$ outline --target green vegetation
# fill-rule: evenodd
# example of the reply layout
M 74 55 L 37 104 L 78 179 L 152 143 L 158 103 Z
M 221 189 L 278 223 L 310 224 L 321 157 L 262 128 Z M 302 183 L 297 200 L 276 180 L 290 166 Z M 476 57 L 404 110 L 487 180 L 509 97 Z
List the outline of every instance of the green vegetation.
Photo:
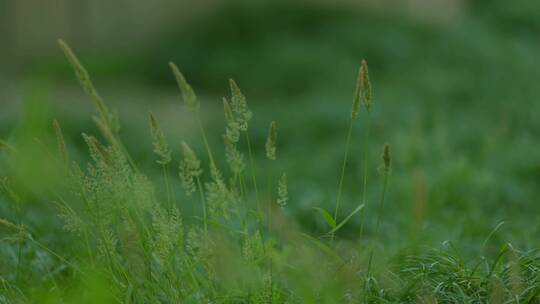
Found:
M 299 3 L 230 1 L 204 16 L 168 29 L 159 37 L 133 46 L 113 28 L 106 28 L 110 40 L 88 40 L 75 30 L 69 39 L 84 67 L 64 43 L 60 44 L 77 76 L 57 48 L 35 50 L 36 57 L 24 57 L 24 49 L 10 48 L 20 56 L 6 56 L 0 74 L 0 303 L 460 303 L 539 303 L 540 161 L 540 106 L 537 81 L 540 77 L 538 0 L 465 1 L 445 20 L 415 18 L 424 12 L 401 12 L 394 1 L 362 1 L 355 9 L 340 1 L 336 5 Z M 84 90 L 75 87 L 76 77 Z
M 383 106 L 374 100 L 366 62 L 362 62 L 349 116 L 338 117 L 334 123 L 346 136 L 341 166 L 328 171 L 323 185 L 334 188 L 334 205 L 322 202 L 309 205 L 309 221 L 294 213 L 301 207 L 295 200 L 302 195 L 291 191 L 299 181 L 277 164 L 281 161 L 296 162 L 281 155 L 280 142 L 286 140 L 288 133 L 281 131 L 279 122 L 271 122 L 266 138 L 252 137 L 253 130 L 254 120 L 246 98 L 234 80 L 229 81 L 231 97 L 223 100 L 223 153 L 207 132 L 201 112 L 204 106 L 175 64 L 170 64 L 187 110 L 198 129 L 198 140 L 190 143 L 166 136 L 156 115 L 149 114 L 149 133 L 153 142 L 144 153 L 154 150 L 154 170 L 141 166 L 122 139 L 119 120 L 99 95 L 86 70 L 65 43 L 59 42 L 85 91 L 94 103 L 97 115 L 93 118 L 100 135 L 82 135 L 90 156 L 87 166 L 73 157 L 60 121 L 45 121 L 38 106 L 30 104 L 27 109 L 26 121 L 11 141 L 1 141 L 7 177 L 1 182 L 8 205 L 2 207 L 1 230 L 0 301 L 8 303 L 180 303 L 477 303 L 537 303 L 540 290 L 540 262 L 536 251 L 522 251 L 499 239 L 505 223 L 483 223 L 489 230 L 478 229 L 471 248 L 448 241 L 425 248 L 422 237 L 438 238 L 425 227 L 425 178 L 422 173 L 399 172 L 394 186 L 392 164 L 407 161 L 415 152 L 403 150 L 403 144 L 386 145 L 371 151 L 371 141 L 385 136 L 377 126 L 382 118 L 374 112 Z M 462 185 L 474 187 L 479 180 L 465 163 L 448 169 L 450 174 L 436 181 L 441 189 L 435 203 L 461 196 Z M 36 199 L 53 202 L 55 218 L 39 216 L 26 202 Z M 394 187 L 404 187 L 403 179 L 416 179 L 415 201 L 392 195 Z M 392 231 L 404 209 L 415 214 L 408 231 Z M 361 161 L 360 174 L 350 174 L 350 160 Z M 343 191 L 352 178 L 355 182 L 354 190 Z M 429 138 L 414 141 L 421 147 Z M 445 145 L 443 136 L 433 144 Z M 357 204 L 340 204 L 344 198 Z M 181 147 L 183 158 L 179 159 L 177 145 Z M 457 221 L 451 214 L 446 221 Z M 71 233 L 64 236 L 60 227 Z M 316 148 L 325 149 L 322 141 Z

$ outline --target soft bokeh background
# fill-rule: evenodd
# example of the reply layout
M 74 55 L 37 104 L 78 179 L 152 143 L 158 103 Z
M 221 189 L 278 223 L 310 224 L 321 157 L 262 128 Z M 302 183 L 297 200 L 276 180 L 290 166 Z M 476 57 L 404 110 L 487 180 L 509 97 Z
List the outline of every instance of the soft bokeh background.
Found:
M 179 142 L 184 139 L 202 153 L 202 143 L 196 135 L 193 118 L 185 112 L 167 63 L 172 60 L 178 64 L 201 98 L 203 113 L 215 151 L 222 151 L 221 137 L 224 120 L 221 110 L 221 96 L 228 96 L 228 78 L 234 78 L 242 88 L 255 115 L 251 129 L 261 178 L 265 179 L 266 164 L 262 158 L 268 123 L 275 118 L 279 128 L 278 163 L 270 169 L 275 177 L 283 171 L 288 171 L 291 201 L 287 211 L 313 234 L 324 233 L 325 225 L 310 207 L 321 206 L 333 210 L 356 74 L 361 58 L 368 60 L 375 95 L 370 146 L 361 147 L 365 123 L 363 113 L 355 126 L 351 157 L 347 172 L 342 217 L 361 201 L 361 154 L 368 150 L 370 162 L 368 203 L 375 206 L 382 182 L 378 171 L 382 143 L 392 143 L 393 171 L 383 226 L 386 242 L 398 248 L 416 241 L 434 246 L 448 239 L 473 252 L 498 224 L 505 221 L 491 241 L 495 249 L 501 242 L 510 242 L 522 248 L 539 248 L 535 237 L 540 231 L 540 99 L 537 88 L 540 77 L 540 3 L 536 0 L 522 0 L 517 3 L 505 0 L 401 0 L 328 1 L 320 0 L 280 1 L 178 1 L 166 0 L 144 1 L 64 0 L 30 1 L 4 0 L 0 2 L 0 137 L 14 143 L 52 135 L 51 118 L 58 118 L 67 134 L 71 152 L 80 160 L 86 159 L 81 132 L 97 133 L 91 119 L 92 104 L 79 87 L 56 42 L 60 37 L 69 43 L 85 65 L 105 101 L 120 114 L 123 135 L 137 162 L 150 174 L 159 178 L 159 168 L 155 166 L 146 116 L 150 109 L 159 118 L 179 159 Z M 37 192 L 27 193 L 19 210 L 36 231 L 48 236 L 62 230 L 53 205 Z M 29 155 L 1 168 L 1 175 L 14 175 L 13 167 L 21 171 L 15 178 L 16 187 L 28 190 L 27 184 L 53 183 L 50 165 L 33 164 L 41 155 Z M 356 216 L 340 236 L 351 239 L 357 237 L 360 221 Z M 375 226 L 374 207 L 368 208 L 368 232 Z M 15 211 L 4 204 L 0 210 L 7 217 Z M 189 215 L 191 206 L 182 206 L 184 212 Z

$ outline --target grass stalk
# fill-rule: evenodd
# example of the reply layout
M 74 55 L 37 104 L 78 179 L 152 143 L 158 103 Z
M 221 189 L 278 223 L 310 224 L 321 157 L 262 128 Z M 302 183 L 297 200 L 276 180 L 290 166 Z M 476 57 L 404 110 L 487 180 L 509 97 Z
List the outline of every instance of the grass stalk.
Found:
M 214 159 L 208 140 L 206 134 L 199 112 L 197 110 L 196 114 L 196 118 L 199 129 L 209 160 L 212 167 L 217 168 Z
M 248 158 L 249 156 L 251 170 L 252 180 L 254 186 L 256 203 L 259 204 L 259 194 L 256 176 L 254 161 L 252 150 L 250 137 L 248 131 L 246 131 L 245 134 L 248 150 Z
M 374 237 L 374 242 L 371 247 L 369 259 L 367 268 L 365 284 L 364 289 L 365 294 L 367 297 L 367 291 L 370 279 L 373 258 L 374 250 L 374 243 L 378 240 L 381 220 L 383 214 L 384 208 L 384 204 L 386 196 L 391 168 L 390 148 L 388 144 L 385 144 L 383 152 L 383 159 L 384 163 L 383 174 L 383 186 L 378 210 L 375 230 Z
M 269 167 L 267 171 L 268 173 L 268 209 L 267 213 L 268 220 L 267 218 L 268 224 L 268 238 L 270 238 L 272 223 L 272 200 L 271 171 Z M 269 273 L 270 277 L 269 288 L 269 303 L 272 303 L 273 291 L 273 263 L 272 254 L 273 253 L 269 252 Z
M 364 148 L 363 154 L 362 167 L 363 165 L 362 199 L 362 203 L 364 207 L 361 211 L 360 217 L 361 219 L 359 238 L 359 242 L 363 241 L 362 240 L 364 230 L 365 220 L 367 205 L 367 185 L 368 179 L 369 145 L 369 141 L 371 122 L 371 117 L 370 112 L 366 112 L 366 130 L 364 135 L 362 147 Z
M 339 211 L 341 198 L 342 194 L 345 174 L 349 153 L 353 127 L 353 121 L 351 118 L 347 134 L 346 141 L 344 157 L 338 186 L 338 191 L 336 199 L 336 204 L 335 206 L 334 219 L 337 223 L 339 219 L 337 219 Z M 334 237 L 334 233 L 331 234 L 331 238 L 333 241 Z
M 247 196 L 247 188 L 245 178 L 243 174 L 242 173 L 239 177 L 240 189 L 241 195 L 243 199 L 244 208 L 244 212 L 242 222 L 243 227 L 245 232 L 248 233 L 249 227 L 248 222 L 249 210 L 249 206 Z M 257 217 L 256 222 L 257 220 L 257 225 L 259 224 L 259 220 Z
M 168 211 L 171 211 L 172 206 L 171 195 L 171 190 L 169 180 L 168 168 L 166 164 L 162 164 L 162 167 L 163 175 L 165 183 L 167 195 L 167 205 Z
M 202 206 L 203 216 L 203 220 L 205 233 L 206 237 L 208 234 L 207 217 L 206 202 L 203 190 L 203 187 L 199 176 L 196 176 L 197 188 L 198 186 L 200 198 Z

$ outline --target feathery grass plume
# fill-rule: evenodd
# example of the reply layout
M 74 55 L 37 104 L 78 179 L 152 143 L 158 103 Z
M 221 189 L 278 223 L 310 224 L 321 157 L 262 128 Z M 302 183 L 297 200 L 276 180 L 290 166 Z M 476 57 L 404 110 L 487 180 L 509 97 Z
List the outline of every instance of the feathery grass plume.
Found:
M 0 232 L 2 232 L 0 240 L 1 241 L 20 242 L 24 240 L 27 234 L 25 229 L 24 226 L 15 224 L 5 219 L 1 218 L 0 219 Z
M 210 163 L 214 164 L 214 159 L 202 122 L 199 113 L 200 104 L 194 91 L 190 85 L 188 84 L 183 75 L 178 68 L 172 61 L 169 64 L 172 70 L 183 97 L 185 104 L 189 111 L 196 113 L 196 118 L 200 131 L 206 150 Z
M 233 121 L 234 119 L 233 113 L 229 103 L 227 99 L 224 96 L 223 98 L 224 112 L 227 124 Z
M 117 249 L 118 241 L 117 237 L 113 231 L 109 229 L 107 229 L 102 233 L 102 237 L 97 240 L 98 241 L 97 248 L 98 249 L 97 253 L 102 257 L 109 257 L 116 256 L 117 252 Z
M 200 161 L 197 157 L 195 153 L 189 146 L 186 142 L 182 141 L 181 145 L 184 156 L 184 159 L 188 165 L 188 166 L 190 170 L 190 174 L 195 177 L 199 176 L 202 174 L 202 170 L 200 167 Z
M 276 159 L 276 150 L 277 132 L 276 125 L 275 121 L 272 121 L 270 125 L 267 140 L 265 146 L 267 159 L 274 160 Z
M 249 262 L 255 262 L 260 259 L 264 256 L 264 242 L 258 229 L 251 235 L 247 234 L 244 238 L 244 241 L 242 245 L 242 254 L 245 260 Z
M 366 60 L 362 60 L 361 65 L 360 71 L 361 91 L 362 97 L 366 111 L 369 113 L 372 105 L 372 89 L 369 76 L 368 67 Z
M 180 176 L 182 186 L 187 196 L 191 196 L 196 190 L 196 186 L 194 178 L 190 173 L 190 170 L 188 165 L 186 161 L 182 160 L 181 159 L 179 166 L 179 178 Z
M 288 201 L 288 192 L 287 177 L 286 173 L 283 173 L 279 180 L 278 185 L 278 193 L 277 204 L 282 208 L 286 206 Z
M 57 141 L 58 151 L 64 164 L 67 164 L 69 161 L 68 153 L 67 152 L 66 145 L 60 125 L 56 119 L 54 120 L 53 121 L 53 126 L 55 130 L 56 139 Z
M 80 236 L 83 231 L 84 227 L 84 223 L 80 216 L 71 208 L 67 205 L 58 203 L 58 210 L 59 214 L 58 215 L 62 220 L 64 224 L 63 229 L 67 231 L 75 234 Z
M 236 83 L 232 78 L 229 81 L 231 93 L 231 101 L 232 111 L 236 114 L 235 119 L 238 124 L 241 131 L 247 131 L 249 122 L 253 116 L 252 112 L 248 108 L 247 103 L 245 97 Z
M 237 143 L 239 141 L 240 135 L 240 128 L 239 123 L 235 121 L 233 113 L 229 103 L 228 102 L 226 98 L 223 98 L 224 111 L 227 125 L 226 127 L 226 131 L 225 135 L 229 141 L 233 143 Z
M 105 147 L 93 136 L 88 135 L 84 133 L 83 132 L 82 136 L 89 149 L 89 152 L 90 156 L 94 162 L 98 165 L 102 165 L 102 162 L 105 166 L 107 163 L 107 152 Z
M 193 150 L 190 148 L 188 144 L 183 141 L 181 144 L 182 150 L 184 155 L 184 159 L 180 163 L 180 177 L 184 188 L 188 196 L 196 191 L 195 178 L 201 175 L 203 171 L 200 167 L 200 161 L 197 157 Z
M 224 138 L 225 146 L 225 154 L 226 160 L 230 167 L 232 172 L 236 174 L 240 174 L 245 168 L 244 158 L 242 153 L 237 149 L 236 144 L 232 141 L 225 134 Z
M 212 165 L 210 169 L 211 177 L 211 181 L 205 184 L 206 190 L 206 194 L 210 215 L 214 219 L 215 219 L 221 216 L 225 218 L 225 219 L 229 219 L 234 207 L 233 204 L 235 202 L 235 198 L 228 188 L 219 169 Z
M 189 230 L 187 234 L 186 245 L 186 251 L 192 258 L 196 263 L 201 263 L 211 280 L 215 276 L 216 262 L 216 243 L 211 237 L 207 237 L 207 233 L 202 229 L 195 226 Z
M 384 164 L 384 165 L 383 169 L 385 174 L 387 174 L 391 173 L 391 162 L 390 145 L 387 143 L 386 143 L 383 148 L 383 153 L 382 157 Z
M 125 156 L 116 146 L 103 146 L 98 140 L 83 133 L 83 137 L 88 146 L 92 162 L 88 165 L 87 172 L 83 177 L 82 188 L 80 192 L 84 195 L 83 199 L 86 201 L 95 222 L 100 224 L 100 226 L 105 226 L 111 223 L 130 209 L 136 207 L 133 203 L 134 183 L 133 184 L 134 176 L 133 171 Z
M 126 268 L 129 272 L 134 280 L 140 283 L 144 280 L 145 260 L 145 255 L 142 237 L 141 236 L 134 222 L 125 218 L 119 230 L 119 238 L 122 256 L 124 259 Z
M 144 210 L 149 210 L 154 209 L 156 205 L 155 190 L 153 185 L 149 179 L 144 175 L 139 173 L 134 175 L 132 180 L 133 188 L 133 197 L 137 198 L 137 202 L 138 206 Z
M 171 211 L 167 212 L 163 209 L 159 207 L 153 208 L 152 221 L 153 233 L 152 235 L 153 239 L 152 244 L 153 250 L 158 258 L 163 262 L 169 258 L 175 248 L 182 248 L 184 244 L 177 244 L 182 242 L 183 238 L 183 227 L 180 212 L 177 208 L 173 207 Z
M 236 144 L 238 143 L 240 136 L 240 132 L 239 125 L 234 119 L 234 115 L 230 106 L 226 98 L 223 98 L 224 111 L 227 125 L 226 126 L 226 130 L 223 136 L 225 147 L 225 154 L 226 160 L 230 167 L 233 173 L 238 174 L 242 172 L 245 168 L 245 164 L 243 158 L 243 154 L 237 149 Z
M 362 68 L 360 65 L 358 72 L 357 80 L 355 90 L 351 114 L 351 118 L 352 120 L 356 120 L 358 116 L 360 106 L 362 98 L 362 86 L 363 88 L 362 81 L 363 80 L 362 73 Z
M 175 77 L 177 83 L 180 89 L 186 106 L 190 111 L 195 112 L 199 111 L 200 105 L 196 95 L 194 91 L 185 78 L 175 63 L 169 61 L 169 65 Z
M 161 165 L 166 165 L 171 162 L 171 152 L 165 136 L 157 121 L 155 117 L 152 113 L 149 113 L 149 119 L 152 139 L 152 143 L 154 147 L 154 152 L 161 158 L 156 162 Z
M 94 102 L 98 111 L 100 123 L 108 128 L 109 128 L 112 133 L 118 132 L 119 128 L 118 124 L 115 121 L 114 116 L 110 112 L 95 88 L 92 82 L 89 74 L 76 56 L 68 45 L 62 40 L 58 40 L 59 45 L 74 70 L 79 82 L 87 94 L 90 95 Z

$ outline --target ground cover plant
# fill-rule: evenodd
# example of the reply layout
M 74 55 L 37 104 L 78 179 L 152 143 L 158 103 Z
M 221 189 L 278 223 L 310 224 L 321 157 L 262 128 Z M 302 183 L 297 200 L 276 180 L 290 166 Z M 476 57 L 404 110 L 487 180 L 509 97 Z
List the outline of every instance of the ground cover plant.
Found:
M 223 148 L 219 149 L 211 144 L 200 116 L 204 106 L 177 67 L 171 63 L 170 67 L 180 89 L 183 101 L 200 131 L 198 142 L 190 143 L 167 137 L 155 115 L 149 114 L 148 122 L 156 165 L 164 177 L 154 179 L 146 175 L 133 159 L 121 138 L 119 118 L 100 97 L 86 70 L 66 44 L 59 42 L 80 83 L 96 107 L 95 123 L 101 134 L 82 134 L 90 155 L 89 164 L 73 161 L 66 144 L 61 121 L 50 122 L 50 129 L 54 130 L 56 150 L 49 149 L 53 142 L 38 142 L 21 134 L 12 142 L 2 141 L 5 161 L 14 165 L 2 184 L 5 196 L 11 202 L 0 222 L 2 231 L 2 302 L 195 303 L 454 303 L 477 302 L 504 303 L 533 303 L 537 301 L 539 263 L 536 252 L 522 252 L 508 244 L 491 251 L 484 250 L 503 224 L 499 224 L 483 236 L 481 256 L 464 258 L 451 242 L 444 242 L 440 248 L 405 249 L 396 253 L 386 251 L 387 241 L 380 232 L 380 226 L 395 209 L 386 202 L 385 195 L 391 190 L 392 154 L 400 154 L 385 145 L 374 151 L 363 150 L 360 155 L 351 155 L 351 145 L 365 146 L 374 135 L 369 128 L 372 108 L 381 106 L 374 100 L 366 61 L 360 66 L 349 117 L 343 117 L 344 154 L 336 181 L 336 193 L 332 209 L 317 205 L 310 206 L 310 215 L 326 225 L 319 234 L 303 230 L 288 213 L 289 187 L 295 183 L 286 173 L 273 170 L 280 158 L 279 141 L 288 135 L 280 132 L 279 124 L 270 121 L 264 147 L 265 163 L 255 167 L 253 141 L 250 136 L 253 115 L 241 90 L 234 81 L 230 81 L 230 97 L 223 98 Z M 22 213 L 25 197 L 19 194 L 20 187 L 34 187 L 30 193 L 50 197 L 67 233 L 65 243 L 38 238 L 39 233 Z M 363 168 L 356 195 L 357 205 L 345 211 L 341 202 L 349 159 L 360 159 Z M 44 180 L 32 181 L 32 171 L 46 167 L 57 173 Z M 352 239 L 340 234 L 352 219 L 359 219 L 360 224 Z M 354 140 L 358 119 L 368 122 L 361 131 L 360 141 Z M 374 199 L 366 195 L 368 186 L 380 188 L 380 194 Z M 378 177 L 367 179 L 369 167 L 378 171 Z M 381 155 L 376 163 L 370 163 L 369 153 Z M 172 189 L 180 184 L 185 192 L 181 197 Z M 13 187 L 12 179 L 26 181 Z M 181 154 L 175 152 L 174 146 L 181 146 Z M 194 216 L 184 216 L 188 209 Z M 363 225 L 369 219 L 373 225 Z

